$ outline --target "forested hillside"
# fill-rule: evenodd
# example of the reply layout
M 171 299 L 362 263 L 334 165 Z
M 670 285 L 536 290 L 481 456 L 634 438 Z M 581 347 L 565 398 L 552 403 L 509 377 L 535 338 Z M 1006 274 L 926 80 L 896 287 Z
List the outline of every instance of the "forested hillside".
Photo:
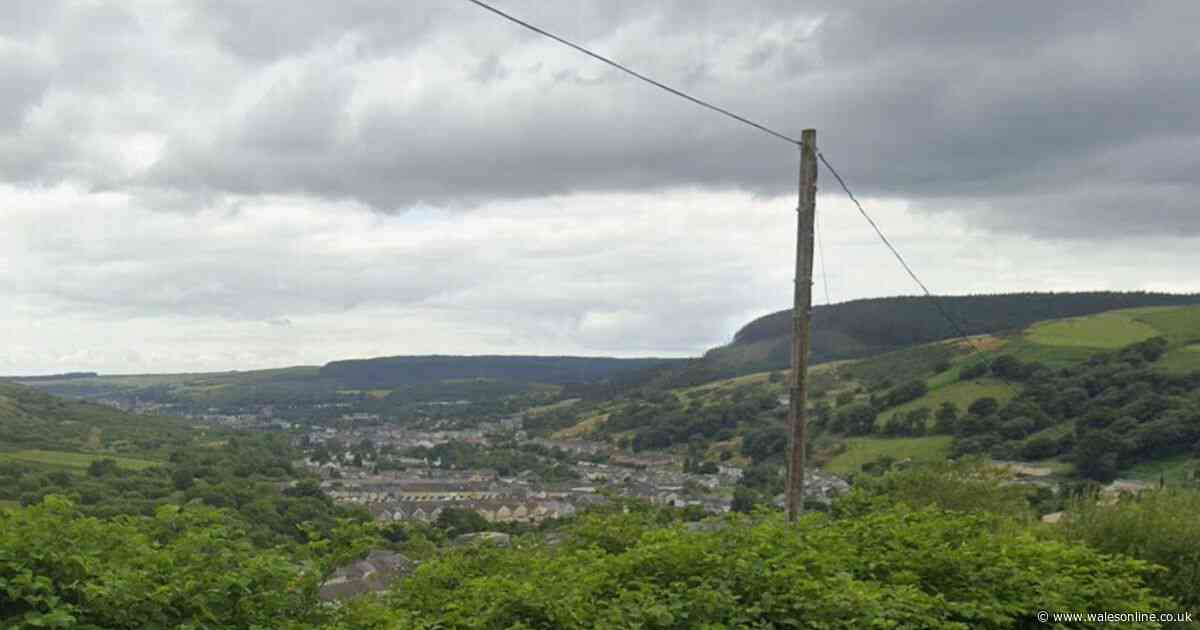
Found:
M 321 376 L 334 379 L 348 387 L 392 387 L 457 379 L 494 379 L 518 382 L 535 382 L 556 384 L 595 382 L 646 369 L 668 367 L 678 364 L 683 360 L 671 359 L 627 359 L 588 357 L 496 356 L 398 356 L 357 360 L 334 361 L 321 368 Z
M 128 414 L 99 405 L 65 400 L 19 384 L 0 383 L 0 504 L 34 505 L 52 494 L 71 498 L 80 514 L 92 516 L 150 515 L 163 506 L 196 503 L 231 509 L 256 542 L 298 542 L 305 538 L 303 523 L 328 532 L 337 518 L 356 514 L 332 504 L 292 463 L 301 457 L 284 434 L 248 433 L 192 427 L 180 419 Z M 295 483 L 295 487 L 281 492 L 281 485 Z
M 811 323 L 812 331 L 811 363 L 869 356 L 958 336 L 958 332 L 939 312 L 932 299 L 923 297 L 893 297 L 858 300 L 827 306 L 814 306 Z M 1023 329 L 1037 321 L 1080 316 L 1118 309 L 1138 307 L 1200 304 L 1200 296 L 1138 292 L 1082 292 L 1078 293 L 1028 293 L 937 297 L 937 301 L 968 335 L 990 334 Z M 747 324 L 736 333 L 731 344 L 711 350 L 689 370 L 725 375 L 787 366 L 790 360 L 791 309 L 761 317 Z
M 839 474 L 852 474 L 893 461 L 940 461 L 958 455 L 980 455 L 1000 460 L 1035 462 L 1064 474 L 1105 482 L 1123 474 L 1145 476 L 1164 469 L 1174 482 L 1189 479 L 1200 471 L 1200 306 L 1125 309 L 1082 317 L 1044 321 L 1002 336 L 978 336 L 969 343 L 956 339 L 915 346 L 858 360 L 820 364 L 809 371 L 810 436 L 813 461 Z M 695 468 L 727 462 L 750 466 L 742 495 L 752 503 L 764 503 L 782 490 L 781 470 L 787 446 L 785 370 L 746 375 L 696 386 L 669 388 L 643 386 L 604 400 L 585 400 L 535 416 L 526 426 L 532 431 L 607 440 L 636 449 L 672 449 Z
M 170 448 L 189 443 L 195 432 L 181 419 L 150 416 L 133 416 L 99 405 L 63 399 L 26 386 L 0 381 L 0 447 L 31 449 L 63 448 L 101 453 L 142 455 L 165 454 Z

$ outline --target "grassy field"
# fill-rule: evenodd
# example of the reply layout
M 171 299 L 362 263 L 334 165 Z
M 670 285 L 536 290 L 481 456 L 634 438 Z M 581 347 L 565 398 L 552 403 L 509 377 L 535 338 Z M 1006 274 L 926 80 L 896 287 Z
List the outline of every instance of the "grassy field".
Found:
M 1155 327 L 1137 320 L 1133 311 L 1114 311 L 1086 317 L 1057 320 L 1035 324 L 1026 333 L 1026 338 L 1037 344 L 1052 346 L 1063 346 L 1108 349 L 1115 349 L 1159 335 L 1160 331 Z
M 1200 333 L 1200 307 L 1194 306 L 1156 307 L 1118 310 L 1086 317 L 1050 321 L 1036 324 L 1011 343 L 1008 352 L 1025 361 L 1036 360 L 1052 367 L 1060 367 L 1085 360 L 1097 352 L 1114 349 L 1156 336 L 1165 336 L 1169 343 L 1168 354 L 1161 360 L 1160 367 L 1173 371 L 1200 369 Z
M 58 451 L 23 450 L 19 451 L 0 452 L 0 461 L 9 461 L 19 463 L 59 469 L 85 469 L 94 461 L 100 459 L 113 459 L 122 468 L 137 470 L 158 466 L 162 463 L 149 460 L 98 454 L 92 454 Z
M 1039 344 L 1024 338 L 1018 338 L 1009 343 L 1004 354 L 1009 354 L 1025 362 L 1038 362 L 1048 367 L 1056 369 L 1072 366 L 1084 362 L 1092 356 L 1104 350 L 1098 348 L 1079 346 L 1054 346 Z
M 843 474 L 859 472 L 863 464 L 876 460 L 884 456 L 889 456 L 899 461 L 911 458 L 913 462 L 926 462 L 939 461 L 948 457 L 952 438 L 948 436 L 928 436 L 917 438 L 879 438 L 865 437 L 851 438 L 847 440 L 847 450 L 833 458 L 825 469 L 832 473 Z
M 1168 338 L 1172 345 L 1183 345 L 1195 343 L 1200 343 L 1200 307 L 1189 306 L 1187 307 L 1170 307 L 1146 309 L 1136 309 L 1129 311 L 1121 311 L 1130 313 L 1140 322 L 1150 325 Z
M 1160 367 L 1171 372 L 1185 372 L 1193 370 L 1200 370 L 1200 307 L 1178 307 L 1174 308 L 1138 309 L 1135 316 L 1140 322 L 1148 324 L 1161 332 L 1168 340 L 1171 346 L 1168 352 L 1160 361 Z
M 993 397 L 1002 404 L 1013 398 L 1018 391 L 1018 386 L 991 378 L 983 378 L 971 381 L 957 381 L 930 391 L 925 396 L 880 413 L 877 423 L 882 425 L 896 413 L 904 413 L 920 407 L 929 407 L 934 413 L 943 402 L 950 402 L 956 405 L 962 413 L 976 399 L 984 397 Z
M 1168 352 L 1160 361 L 1160 367 L 1166 370 L 1174 372 L 1187 372 L 1193 370 L 1200 370 L 1200 344 L 1194 344 L 1177 348 Z

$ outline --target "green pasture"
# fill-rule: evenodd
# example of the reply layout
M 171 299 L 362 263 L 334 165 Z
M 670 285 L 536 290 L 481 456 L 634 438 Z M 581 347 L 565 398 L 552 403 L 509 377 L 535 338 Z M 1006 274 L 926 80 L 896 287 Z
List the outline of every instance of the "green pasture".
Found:
M 102 459 L 113 459 L 119 467 L 135 470 L 139 470 L 161 465 L 161 462 L 149 460 L 102 454 L 81 453 L 60 451 L 27 450 L 0 452 L 0 461 L 8 461 L 16 463 L 62 469 L 85 469 L 94 461 Z
M 891 438 L 857 437 L 848 439 L 846 451 L 834 457 L 825 468 L 829 473 L 844 474 L 860 472 L 862 465 L 888 456 L 898 461 L 909 459 L 916 463 L 941 461 L 949 456 L 952 437 L 939 435 L 914 438 Z
M 1160 335 L 1160 330 L 1151 325 L 1135 319 L 1135 314 L 1128 311 L 1112 311 L 1093 316 L 1056 320 L 1036 324 L 1026 331 L 1026 338 L 1034 343 L 1051 346 L 1081 347 L 1099 349 L 1115 349 Z
M 962 413 L 975 400 L 985 397 L 992 397 L 1002 404 L 1012 399 L 1018 392 L 1018 386 L 1000 380 L 989 378 L 982 378 L 971 381 L 958 381 L 932 390 L 922 397 L 881 412 L 876 424 L 883 424 L 897 413 L 904 413 L 922 407 L 929 407 L 934 413 L 945 402 L 954 403 Z

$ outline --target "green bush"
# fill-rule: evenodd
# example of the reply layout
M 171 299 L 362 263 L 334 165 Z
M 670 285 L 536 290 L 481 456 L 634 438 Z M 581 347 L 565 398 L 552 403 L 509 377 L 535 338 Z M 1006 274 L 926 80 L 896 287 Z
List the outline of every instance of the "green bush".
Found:
M 731 518 L 716 532 L 689 532 L 682 526 L 660 526 L 619 514 L 583 518 L 559 547 L 523 546 L 513 549 L 466 549 L 425 565 L 382 599 L 366 598 L 340 610 L 344 628 L 691 628 L 701 627 L 908 628 L 1009 628 L 1030 623 L 1038 610 L 1148 610 L 1172 605 L 1150 593 L 1141 582 L 1151 569 L 1146 562 L 1107 556 L 1082 545 L 1036 538 L 1026 530 L 997 528 L 994 516 L 891 507 L 846 520 L 810 513 L 792 528 L 778 514 Z
M 1163 566 L 1167 570 L 1154 574 L 1149 583 L 1159 592 L 1171 595 L 1181 604 L 1194 610 L 1200 609 L 1200 521 L 1195 517 L 1200 511 L 1200 493 L 1189 490 L 1166 490 L 1142 493 L 1139 497 L 1126 497 L 1114 504 L 1099 503 L 1094 497 L 1078 500 L 1068 508 L 1069 516 L 1056 531 L 1066 540 L 1083 542 L 1106 553 L 1122 554 Z
M 298 620 L 314 609 L 320 576 L 281 551 L 255 548 L 241 525 L 226 512 L 201 506 L 162 506 L 154 517 L 121 517 L 105 520 L 82 516 L 68 500 L 52 496 L 37 506 L 0 513 L 0 628 L 13 629 L 54 627 L 73 628 L 279 627 L 281 620 Z
M 1034 515 L 1029 501 L 1033 491 L 1029 486 L 1007 483 L 1012 477 L 1010 473 L 983 460 L 968 459 L 960 462 L 935 462 L 900 470 L 893 470 L 879 477 L 856 477 L 854 490 L 834 502 L 835 513 L 846 515 L 860 515 L 882 504 L 902 504 L 916 508 L 934 507 L 954 511 L 987 513 L 1021 521 L 1031 521 Z

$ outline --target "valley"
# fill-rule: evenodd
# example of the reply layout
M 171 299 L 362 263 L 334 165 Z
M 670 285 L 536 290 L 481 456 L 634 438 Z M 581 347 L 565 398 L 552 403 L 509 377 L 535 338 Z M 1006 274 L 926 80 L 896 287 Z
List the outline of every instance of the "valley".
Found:
M 786 451 L 787 372 L 744 353 L 760 353 L 764 340 L 752 331 L 698 359 L 609 360 L 561 357 L 403 357 L 271 370 L 206 374 L 111 376 L 81 373 L 0 382 L 0 515 L 9 532 L 91 518 L 96 527 L 140 527 L 122 535 L 146 536 L 180 519 L 197 519 L 196 530 L 224 536 L 241 555 L 223 560 L 224 571 L 246 576 L 264 561 L 275 567 L 269 579 L 308 584 L 309 594 L 283 605 L 327 624 L 385 628 L 395 619 L 419 628 L 415 615 L 434 615 L 427 597 L 444 598 L 444 571 L 465 571 L 479 581 L 465 587 L 467 599 L 497 596 L 482 584 L 501 575 L 556 592 L 545 580 L 562 580 L 560 558 L 574 558 L 592 571 L 614 571 L 582 550 L 600 548 L 617 557 L 658 553 L 637 540 L 645 535 L 680 545 L 713 544 L 709 527 L 746 536 L 776 536 Z M 1178 526 L 1161 512 L 1193 499 L 1200 483 L 1200 305 L 1140 305 L 980 332 L 967 339 L 932 339 L 851 358 L 822 361 L 810 367 L 810 470 L 804 527 L 810 540 L 827 526 L 843 560 L 875 549 L 838 536 L 914 536 L 895 520 L 930 519 L 923 528 L 968 527 L 955 516 L 970 514 L 999 528 L 1030 528 L 1078 553 L 1084 544 L 1179 567 L 1171 557 L 1192 533 L 1144 548 L 1098 532 L 1114 515 L 1095 513 L 1087 496 L 1154 512 L 1165 528 Z M 363 556 L 396 567 L 386 580 L 353 573 Z M 1183 603 L 1197 581 L 1154 587 Z M 168 538 L 155 554 L 187 554 L 187 539 Z M 893 336 L 911 315 L 902 310 L 877 325 Z M 73 544 L 99 559 L 110 552 L 79 537 Z M 472 565 L 472 550 L 485 549 L 496 564 Z M 725 562 L 750 554 L 738 537 Z M 1001 543 L 1008 553 L 1024 553 L 1020 537 Z M 788 547 L 775 553 L 809 555 L 814 549 Z M 1162 497 L 1126 504 L 1143 491 Z M 293 614 L 262 606 L 276 620 Z M 689 570 L 703 571 L 704 561 L 691 557 Z

